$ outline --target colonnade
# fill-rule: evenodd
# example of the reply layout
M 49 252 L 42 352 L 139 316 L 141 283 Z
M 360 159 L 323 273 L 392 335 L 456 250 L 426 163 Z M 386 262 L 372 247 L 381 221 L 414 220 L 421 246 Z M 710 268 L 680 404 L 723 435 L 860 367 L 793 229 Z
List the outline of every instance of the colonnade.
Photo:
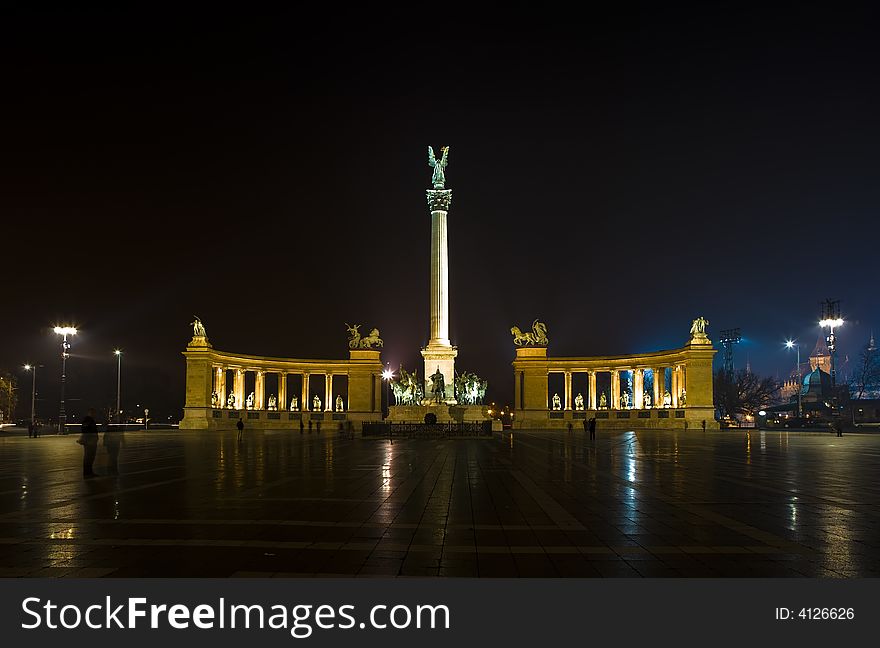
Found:
M 564 385 L 561 410 L 570 411 L 577 409 L 573 394 L 573 374 L 587 374 L 588 380 L 583 409 L 587 410 L 608 409 L 646 409 L 662 407 L 684 407 L 686 402 L 686 367 L 683 363 L 665 366 L 651 367 L 589 369 L 581 368 L 559 371 L 548 369 L 548 377 L 553 374 L 562 374 L 564 378 Z M 621 377 L 627 373 L 632 373 L 632 398 L 627 407 L 621 403 Z M 610 375 L 610 392 L 606 396 L 607 401 L 604 406 L 600 405 L 597 375 L 604 373 Z M 645 400 L 645 380 L 647 371 L 651 372 L 653 384 L 649 401 Z M 670 385 L 666 385 L 666 369 L 670 370 Z M 549 388 L 547 408 L 553 410 Z M 669 391 L 668 403 L 665 397 Z
M 268 374 L 275 374 L 277 378 L 277 398 L 276 409 L 280 411 L 290 410 L 290 399 L 287 394 L 288 376 L 301 376 L 301 394 L 297 396 L 296 411 L 313 411 L 313 406 L 310 387 L 311 376 L 324 376 L 324 392 L 321 402 L 321 411 L 336 411 L 335 397 L 340 394 L 334 392 L 334 376 L 349 378 L 349 374 L 335 374 L 331 372 L 303 372 L 269 371 L 259 369 L 214 365 L 213 372 L 212 406 L 216 409 L 232 409 L 241 410 L 245 409 L 262 410 L 269 409 L 265 391 L 266 378 Z M 247 407 L 245 389 L 246 375 L 249 371 L 255 375 L 254 388 L 254 401 L 251 407 Z M 227 386 L 227 371 L 234 371 L 231 391 L 235 401 L 234 405 L 230 407 Z M 349 399 L 346 397 L 343 411 L 350 409 Z

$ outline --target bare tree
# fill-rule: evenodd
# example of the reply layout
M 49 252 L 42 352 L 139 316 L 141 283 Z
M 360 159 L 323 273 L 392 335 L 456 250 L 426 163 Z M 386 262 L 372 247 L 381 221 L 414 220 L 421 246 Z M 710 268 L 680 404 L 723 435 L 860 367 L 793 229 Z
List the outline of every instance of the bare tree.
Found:
M 7 374 L 5 375 L 0 375 L 0 420 L 14 420 L 14 416 L 18 398 L 17 391 L 17 380 L 14 376 Z
M 779 388 L 778 383 L 771 377 L 762 377 L 745 369 L 736 371 L 729 374 L 722 369 L 716 373 L 714 381 L 714 397 L 715 405 L 723 417 L 727 416 L 734 417 L 746 415 L 754 415 L 762 409 L 767 407 L 775 402 Z
M 849 387 L 849 396 L 853 399 L 861 399 L 874 393 L 880 388 L 880 358 L 872 335 L 870 340 L 863 348 L 859 357 L 859 362 L 850 380 Z

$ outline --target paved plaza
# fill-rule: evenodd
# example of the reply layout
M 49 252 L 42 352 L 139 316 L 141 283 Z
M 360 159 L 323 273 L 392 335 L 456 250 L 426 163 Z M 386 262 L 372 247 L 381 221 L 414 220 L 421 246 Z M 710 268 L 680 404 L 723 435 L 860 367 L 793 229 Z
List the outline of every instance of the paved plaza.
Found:
M 853 434 L 838 438 L 826 433 L 661 431 L 601 432 L 594 443 L 581 432 L 505 432 L 490 439 L 390 441 L 281 431 L 249 432 L 240 444 L 233 433 L 131 432 L 120 460 L 120 475 L 83 480 L 76 436 L 0 437 L 0 576 L 150 577 L 302 576 L 605 577 L 880 577 L 880 435 Z M 103 448 L 95 469 L 105 476 Z

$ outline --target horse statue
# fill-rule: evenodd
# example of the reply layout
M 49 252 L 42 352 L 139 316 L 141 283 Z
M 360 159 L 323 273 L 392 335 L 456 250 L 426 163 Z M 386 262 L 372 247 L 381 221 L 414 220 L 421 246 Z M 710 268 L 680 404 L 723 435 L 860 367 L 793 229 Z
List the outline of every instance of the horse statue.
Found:
M 516 346 L 524 346 L 528 345 L 547 346 L 549 341 L 546 334 L 547 330 L 546 324 L 536 319 L 533 323 L 531 331 L 522 332 L 517 326 L 511 327 L 510 331 L 513 336 L 513 341 Z
M 379 330 L 377 328 L 373 328 L 369 335 L 360 339 L 360 348 L 368 349 L 373 347 L 382 348 L 384 343 L 380 336 Z

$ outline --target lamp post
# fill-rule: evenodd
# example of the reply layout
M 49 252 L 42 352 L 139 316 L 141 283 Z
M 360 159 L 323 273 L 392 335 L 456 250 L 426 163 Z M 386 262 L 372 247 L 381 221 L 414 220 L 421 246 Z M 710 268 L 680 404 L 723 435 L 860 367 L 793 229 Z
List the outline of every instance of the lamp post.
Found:
M 117 358 L 117 388 L 116 411 L 117 422 L 121 413 L 121 362 L 122 352 L 119 348 L 113 351 Z
M 787 340 L 785 343 L 786 348 L 790 349 L 794 347 L 797 351 L 797 376 L 798 384 L 797 389 L 798 407 L 797 411 L 799 420 L 803 417 L 802 408 L 802 381 L 801 372 L 800 349 L 799 343 L 792 340 Z
M 383 372 L 382 375 L 384 382 L 385 380 L 386 386 L 385 392 L 386 394 L 386 418 L 390 410 L 390 396 L 389 391 L 391 379 L 393 378 L 393 373 L 390 369 L 390 363 Z
M 67 416 L 65 408 L 66 361 L 69 356 L 69 349 L 72 347 L 68 341 L 68 335 L 72 336 L 77 333 L 77 328 L 69 326 L 57 326 L 53 328 L 55 333 L 62 336 L 62 363 L 61 386 L 61 393 L 59 415 L 59 434 L 66 434 L 66 427 Z
M 43 365 L 37 365 L 25 364 L 23 368 L 26 371 L 32 372 L 32 384 L 31 405 L 31 409 L 30 418 L 31 424 L 35 424 L 35 385 L 36 373 L 37 367 Z
M 834 332 L 835 327 L 839 327 L 843 325 L 844 321 L 840 316 L 840 301 L 828 299 L 821 303 L 822 309 L 822 318 L 819 322 L 820 327 L 829 329 L 829 334 L 826 339 L 830 355 L 830 370 L 832 394 L 832 405 L 833 407 L 832 416 L 838 416 L 838 404 L 836 384 L 836 340 Z

